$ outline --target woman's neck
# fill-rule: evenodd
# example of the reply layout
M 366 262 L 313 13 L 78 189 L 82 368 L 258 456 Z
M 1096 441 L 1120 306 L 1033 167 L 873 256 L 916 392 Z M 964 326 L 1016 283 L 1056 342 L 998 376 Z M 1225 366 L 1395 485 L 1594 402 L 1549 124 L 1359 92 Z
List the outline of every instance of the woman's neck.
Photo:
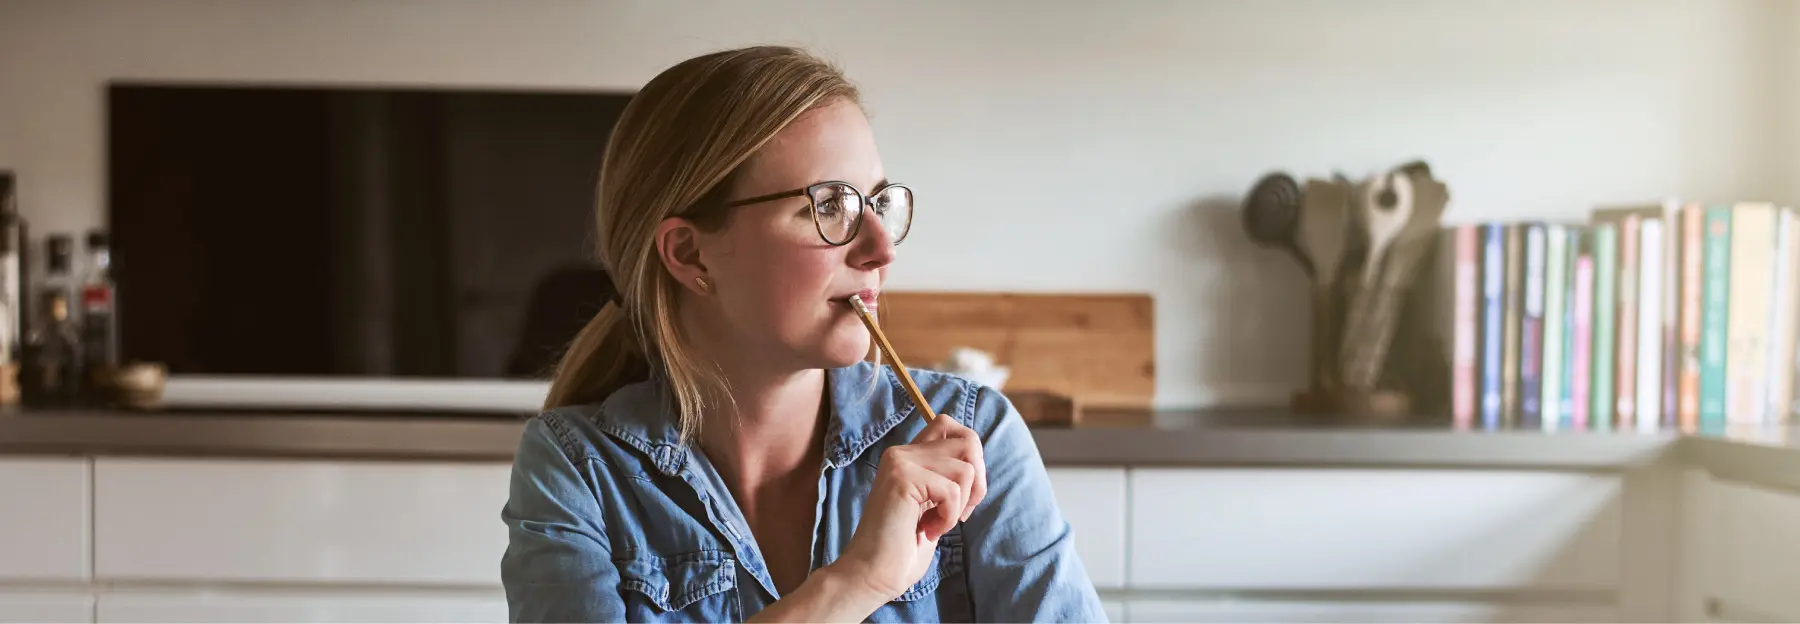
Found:
M 798 470 L 813 468 L 822 455 L 827 411 L 825 370 L 814 369 L 776 375 L 726 371 L 734 403 L 707 414 L 702 430 L 701 446 L 728 477 L 751 487 L 794 474 Z

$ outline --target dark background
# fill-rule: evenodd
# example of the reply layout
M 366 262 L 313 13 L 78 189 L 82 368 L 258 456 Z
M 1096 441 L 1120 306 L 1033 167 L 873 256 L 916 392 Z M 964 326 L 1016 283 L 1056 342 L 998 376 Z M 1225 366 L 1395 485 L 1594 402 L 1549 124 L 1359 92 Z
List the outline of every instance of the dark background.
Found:
M 107 93 L 109 212 L 124 358 L 165 362 L 173 373 L 335 376 L 539 377 L 575 330 L 600 307 L 603 276 L 591 261 L 592 201 L 606 140 L 630 94 L 167 84 L 112 84 Z

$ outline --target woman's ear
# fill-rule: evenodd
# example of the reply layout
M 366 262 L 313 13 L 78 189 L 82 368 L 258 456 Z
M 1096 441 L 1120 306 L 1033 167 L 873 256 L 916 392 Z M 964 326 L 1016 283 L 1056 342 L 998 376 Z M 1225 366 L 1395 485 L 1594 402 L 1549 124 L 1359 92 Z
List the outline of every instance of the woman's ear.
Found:
M 659 258 L 667 271 L 683 286 L 696 292 L 703 292 L 698 284 L 706 280 L 707 269 L 701 258 L 699 231 L 691 221 L 681 217 L 670 217 L 659 223 L 654 239 Z

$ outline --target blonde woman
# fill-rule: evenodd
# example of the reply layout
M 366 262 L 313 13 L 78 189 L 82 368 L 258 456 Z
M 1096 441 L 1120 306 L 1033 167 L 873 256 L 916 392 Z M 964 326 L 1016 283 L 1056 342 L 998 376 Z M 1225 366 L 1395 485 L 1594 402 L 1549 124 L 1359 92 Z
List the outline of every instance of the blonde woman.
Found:
M 939 418 L 925 423 L 890 369 L 867 360 L 872 339 L 846 302 L 854 295 L 875 306 L 884 275 L 912 224 L 912 191 L 888 179 L 856 90 L 834 67 L 797 49 L 758 47 L 715 53 L 684 61 L 652 79 L 626 108 L 610 140 L 601 173 L 596 214 L 598 251 L 617 286 L 609 304 L 576 336 L 557 368 L 543 413 L 530 420 L 517 452 L 504 519 L 511 537 L 501 570 L 514 621 L 739 620 L 837 621 L 1105 620 L 1026 426 L 1001 393 L 952 375 L 913 372 Z

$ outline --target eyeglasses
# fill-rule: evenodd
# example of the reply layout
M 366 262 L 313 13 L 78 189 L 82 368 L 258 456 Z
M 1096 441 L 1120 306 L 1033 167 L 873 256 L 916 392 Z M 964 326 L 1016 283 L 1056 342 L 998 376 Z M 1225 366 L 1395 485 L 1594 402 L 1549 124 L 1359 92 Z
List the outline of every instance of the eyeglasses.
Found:
M 906 236 L 909 230 L 913 212 L 913 195 L 911 189 L 902 184 L 889 184 L 878 188 L 867 198 L 854 186 L 842 181 L 825 181 L 802 188 L 727 202 L 722 207 L 727 208 L 794 197 L 808 197 L 811 204 L 811 212 L 817 231 L 826 242 L 834 246 L 842 246 L 852 241 L 859 231 L 869 205 L 893 238 L 894 244 L 899 244 Z

